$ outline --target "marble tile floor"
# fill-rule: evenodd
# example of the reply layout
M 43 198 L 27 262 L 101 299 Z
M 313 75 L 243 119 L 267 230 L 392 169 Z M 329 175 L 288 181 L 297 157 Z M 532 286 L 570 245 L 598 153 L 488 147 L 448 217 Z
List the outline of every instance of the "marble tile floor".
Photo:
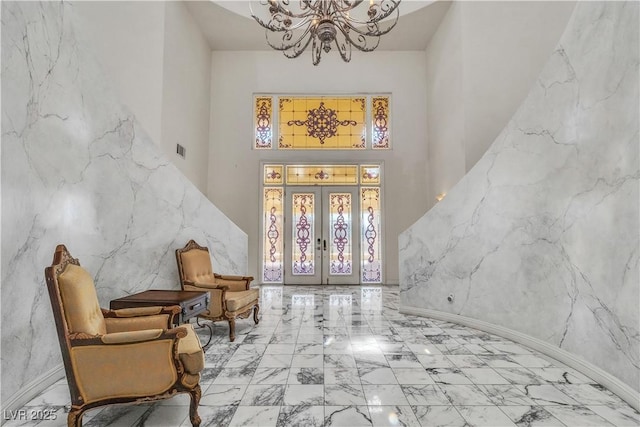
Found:
M 255 326 L 250 319 L 237 321 L 237 341 L 229 344 L 227 324 L 215 323 L 215 336 L 206 353 L 206 365 L 201 381 L 203 392 L 199 410 L 203 426 L 627 426 L 640 426 L 640 414 L 609 391 L 582 374 L 532 350 L 500 337 L 451 323 L 425 318 L 403 315 L 398 312 L 398 286 L 356 286 L 305 287 L 301 286 L 261 286 L 261 323 Z M 86 413 L 83 424 L 88 427 L 119 426 L 188 426 L 188 395 L 180 395 L 171 399 L 146 405 L 119 405 L 94 409 Z M 67 383 L 63 380 L 50 387 L 23 408 L 27 417 L 39 420 L 7 420 L 3 426 L 66 426 Z

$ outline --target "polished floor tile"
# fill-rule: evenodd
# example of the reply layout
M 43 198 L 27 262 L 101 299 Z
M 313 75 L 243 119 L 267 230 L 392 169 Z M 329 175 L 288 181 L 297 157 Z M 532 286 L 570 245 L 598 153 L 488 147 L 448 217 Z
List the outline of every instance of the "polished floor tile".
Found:
M 398 309 L 398 287 L 316 286 L 261 286 L 261 322 L 255 326 L 250 319 L 237 321 L 236 342 L 229 343 L 227 324 L 222 322 L 214 324 L 214 336 L 205 356 L 205 369 L 201 375 L 202 396 L 199 408 L 203 426 L 344 426 L 348 427 L 369 426 L 640 426 L 640 414 L 615 395 L 586 376 L 544 355 L 501 337 L 447 322 L 399 314 Z M 171 399 L 142 405 L 102 407 L 86 412 L 83 425 L 90 427 L 167 427 L 188 426 L 188 395 L 179 395 Z M 69 397 L 66 381 L 59 381 L 26 405 L 25 411 L 50 411 L 52 420 L 6 420 L 5 427 L 61 427 L 66 425 Z M 198 331 L 206 339 L 207 328 Z

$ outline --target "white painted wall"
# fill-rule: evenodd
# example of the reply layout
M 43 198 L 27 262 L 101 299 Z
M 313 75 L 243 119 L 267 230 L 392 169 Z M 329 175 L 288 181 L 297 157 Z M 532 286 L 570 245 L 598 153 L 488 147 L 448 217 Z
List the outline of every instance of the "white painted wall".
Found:
M 481 157 L 520 104 L 535 81 L 563 31 L 574 7 L 575 2 L 455 2 L 427 48 L 427 90 L 428 96 L 430 203 L 434 202 L 435 195 L 449 190 Z
M 86 29 L 96 57 L 121 100 L 134 114 L 155 142 L 162 147 L 164 154 L 202 191 L 206 193 L 209 119 L 209 102 L 210 48 L 183 2 L 135 1 L 130 2 L 118 1 L 80 1 L 72 4 L 81 17 L 82 24 Z M 176 154 L 176 145 L 179 141 L 187 150 L 187 156 L 184 160 Z
M 163 75 L 162 130 L 161 144 L 165 152 L 185 175 L 204 193 L 206 193 L 209 143 L 210 85 L 211 65 L 211 50 L 205 38 L 183 2 L 166 2 Z M 175 153 L 177 142 L 186 148 L 186 155 L 183 159 Z
M 351 63 L 344 63 L 335 52 L 323 56 L 321 64 L 314 68 L 308 55 L 291 61 L 277 52 L 218 52 L 212 55 L 210 159 L 208 196 L 220 209 L 249 235 L 249 268 L 252 275 L 259 278 L 260 258 L 258 253 L 260 222 L 260 160 L 276 161 L 281 160 L 336 162 L 367 160 L 384 161 L 386 190 L 384 194 L 386 235 L 384 248 L 387 261 L 385 271 L 387 283 L 398 283 L 397 243 L 399 234 L 427 210 L 425 165 L 427 157 L 426 97 L 424 52 L 378 52 L 374 55 L 354 54 Z M 388 151 L 364 152 L 286 152 L 252 150 L 253 131 L 252 94 L 257 92 L 319 94 L 374 92 L 392 92 L 392 141 L 393 149 Z
M 429 186 L 425 191 L 428 197 L 428 208 L 434 204 L 435 196 L 448 190 L 466 173 L 465 164 L 465 109 L 463 85 L 463 58 L 461 20 L 461 3 L 455 2 L 450 8 L 426 50 L 427 120 L 428 125 L 429 158 L 425 160 Z

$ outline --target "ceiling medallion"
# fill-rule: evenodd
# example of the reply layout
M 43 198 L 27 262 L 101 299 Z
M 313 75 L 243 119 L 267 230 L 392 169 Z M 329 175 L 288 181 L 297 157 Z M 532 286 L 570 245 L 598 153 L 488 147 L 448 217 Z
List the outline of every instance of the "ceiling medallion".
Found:
M 295 58 L 301 55 L 311 43 L 312 61 L 315 66 L 320 62 L 322 51 L 329 52 L 334 44 L 345 63 L 350 61 L 352 46 L 361 51 L 370 52 L 378 47 L 381 36 L 387 33 L 397 24 L 400 0 L 369 0 L 368 7 L 360 7 L 365 0 L 260 0 L 251 2 L 251 16 L 264 28 L 267 42 L 273 49 L 282 51 L 287 58 Z M 260 7 L 254 9 L 254 3 L 258 3 Z

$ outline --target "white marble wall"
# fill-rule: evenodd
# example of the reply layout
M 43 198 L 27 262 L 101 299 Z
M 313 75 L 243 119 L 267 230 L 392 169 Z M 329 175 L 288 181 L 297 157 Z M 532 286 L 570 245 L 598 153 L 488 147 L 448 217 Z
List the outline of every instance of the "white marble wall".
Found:
M 247 269 L 247 235 L 214 206 L 167 160 L 130 113 L 120 105 L 78 27 L 72 3 L 2 2 L 2 310 L 1 314 L 2 348 L 2 401 L 6 402 L 26 385 L 62 362 L 44 279 L 44 268 L 50 264 L 56 244 L 63 243 L 95 277 L 101 304 L 106 307 L 110 299 L 150 288 L 178 289 L 174 250 L 192 238 L 212 248 L 215 270 L 231 274 L 245 274 Z
M 635 2 L 579 2 L 560 43 L 522 106 L 479 163 L 455 186 L 443 200 L 400 236 L 401 305 L 459 314 L 516 330 L 550 343 L 575 354 L 621 379 L 637 391 L 640 383 L 639 276 L 639 146 L 638 37 L 639 4 Z M 454 303 L 447 302 L 447 295 L 454 294 Z

